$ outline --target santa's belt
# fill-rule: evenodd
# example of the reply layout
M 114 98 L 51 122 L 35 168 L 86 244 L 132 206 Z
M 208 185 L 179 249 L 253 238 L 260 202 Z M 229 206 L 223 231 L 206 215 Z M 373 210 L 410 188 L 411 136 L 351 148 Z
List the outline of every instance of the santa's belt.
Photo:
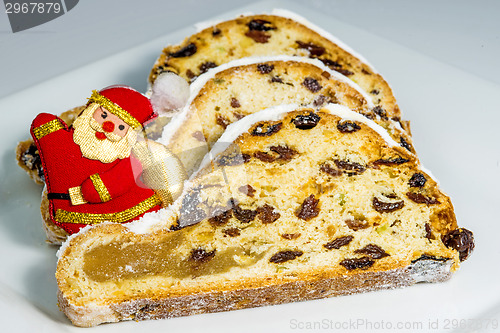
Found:
M 57 209 L 54 217 L 57 222 L 61 223 L 84 224 L 94 224 L 101 223 L 106 221 L 118 223 L 127 222 L 144 213 L 150 209 L 162 203 L 161 199 L 155 194 L 149 198 L 130 208 L 120 212 L 110 213 L 87 213 L 66 211 L 61 209 Z
M 71 200 L 70 195 L 67 193 L 49 193 L 48 192 L 47 197 L 50 201 L 52 199 L 67 200 Z

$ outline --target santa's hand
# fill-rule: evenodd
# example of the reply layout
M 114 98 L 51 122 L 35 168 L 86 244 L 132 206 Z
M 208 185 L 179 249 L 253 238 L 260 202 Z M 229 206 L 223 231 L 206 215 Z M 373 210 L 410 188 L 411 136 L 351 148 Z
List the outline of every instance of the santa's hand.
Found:
M 46 113 L 41 113 L 33 120 L 30 131 L 32 136 L 35 141 L 37 141 L 44 137 L 56 132 L 59 132 L 59 130 L 65 130 L 68 134 L 68 127 L 64 121 L 58 117 L 54 115 Z
M 87 202 L 84 198 L 80 186 L 76 186 L 78 187 L 73 187 L 68 190 L 70 197 L 72 205 L 79 205 L 87 203 Z

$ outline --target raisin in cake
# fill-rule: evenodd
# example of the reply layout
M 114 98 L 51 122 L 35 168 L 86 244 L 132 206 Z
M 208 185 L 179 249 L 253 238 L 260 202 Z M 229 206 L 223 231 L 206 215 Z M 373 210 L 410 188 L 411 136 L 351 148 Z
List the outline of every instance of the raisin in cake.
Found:
M 295 106 L 281 106 L 250 115 L 231 125 L 212 151 L 213 160 L 206 159 L 181 196 L 172 206 L 127 225 L 108 224 L 89 228 L 71 237 L 61 249 L 56 276 L 58 282 L 60 307 L 76 326 L 91 326 L 106 322 L 166 318 L 201 313 L 222 311 L 408 286 L 418 282 L 437 282 L 447 280 L 474 248 L 472 235 L 467 229 L 458 228 L 451 202 L 412 154 L 400 146 L 376 123 L 340 105 L 328 105 L 318 110 Z
M 163 143 L 180 158 L 189 174 L 195 170 L 200 160 L 222 134 L 228 125 L 247 115 L 275 105 L 291 103 L 320 105 L 329 102 L 342 104 L 366 116 L 370 115 L 374 107 L 369 97 L 358 85 L 324 65 L 319 60 L 297 57 L 281 56 L 255 57 L 240 59 L 210 70 L 198 78 L 191 86 L 191 98 L 180 114 L 176 115 L 164 129 L 163 136 L 159 141 Z M 377 115 L 372 118 L 389 131 L 397 142 L 411 142 L 410 138 L 397 122 Z
M 318 59 L 330 68 L 348 77 L 358 84 L 364 90 L 369 93 L 374 103 L 378 107 L 373 110 L 373 116 L 379 115 L 400 120 L 401 115 L 391 88 L 381 75 L 377 73 L 365 59 L 335 37 L 296 14 L 282 10 L 277 10 L 275 15 L 257 15 L 243 16 L 211 26 L 187 38 L 178 45 L 171 45 L 166 47 L 152 69 L 149 79 L 151 84 L 159 74 L 165 71 L 173 71 L 191 82 L 209 69 L 236 59 L 252 56 L 287 55 L 298 56 L 304 56 Z

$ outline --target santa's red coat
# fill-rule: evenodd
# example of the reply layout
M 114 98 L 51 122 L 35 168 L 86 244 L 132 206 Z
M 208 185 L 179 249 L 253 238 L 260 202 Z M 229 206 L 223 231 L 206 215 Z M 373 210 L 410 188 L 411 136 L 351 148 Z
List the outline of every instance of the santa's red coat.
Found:
M 161 204 L 160 200 L 153 191 L 145 186 L 138 178 L 142 169 L 140 162 L 132 156 L 124 159 L 118 159 L 110 163 L 105 163 L 83 157 L 80 148 L 73 140 L 73 128 L 69 128 L 60 118 L 50 114 L 42 113 L 35 118 L 31 127 L 31 133 L 37 146 L 41 158 L 50 204 L 50 215 L 53 222 L 71 234 L 76 232 L 87 225 L 107 221 L 123 223 L 137 219 L 147 212 L 159 210 Z M 66 198 L 54 198 L 68 195 L 68 189 L 81 186 L 81 191 L 87 203 L 79 205 L 72 205 L 71 201 Z M 96 177 L 100 178 L 110 196 L 104 203 L 90 176 Z

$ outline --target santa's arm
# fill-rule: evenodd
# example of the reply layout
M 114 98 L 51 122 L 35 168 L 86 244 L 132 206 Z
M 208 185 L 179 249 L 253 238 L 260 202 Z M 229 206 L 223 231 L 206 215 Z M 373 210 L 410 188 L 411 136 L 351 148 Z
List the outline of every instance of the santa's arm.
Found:
M 40 113 L 33 121 L 30 130 L 32 136 L 35 142 L 39 142 L 41 138 L 45 137 L 61 130 L 67 131 L 68 127 L 65 122 L 58 117 L 54 115 L 46 113 Z
M 121 161 L 108 171 L 101 173 L 91 175 L 88 179 L 83 182 L 80 189 L 84 201 L 91 203 L 97 203 L 106 202 L 112 199 L 120 196 L 128 192 L 136 182 L 136 177 L 133 175 L 138 175 L 142 170 L 140 162 L 134 158 L 130 157 Z

